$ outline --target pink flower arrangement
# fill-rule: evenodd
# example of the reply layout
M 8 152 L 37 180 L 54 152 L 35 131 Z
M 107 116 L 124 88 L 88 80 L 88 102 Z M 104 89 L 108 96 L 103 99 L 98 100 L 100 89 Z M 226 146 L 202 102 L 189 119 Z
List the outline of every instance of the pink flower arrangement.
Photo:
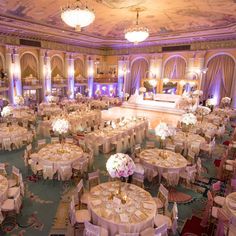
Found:
M 106 164 L 106 167 L 108 172 L 112 178 L 116 178 L 127 177 L 133 174 L 135 169 L 135 165 L 132 159 L 126 154 L 120 153 L 116 153 L 118 154 L 111 155 Z

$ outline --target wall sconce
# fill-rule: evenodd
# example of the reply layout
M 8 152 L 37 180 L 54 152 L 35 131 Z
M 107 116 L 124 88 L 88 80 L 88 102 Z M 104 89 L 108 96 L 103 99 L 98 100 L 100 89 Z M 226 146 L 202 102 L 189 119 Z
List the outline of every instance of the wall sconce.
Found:
M 189 83 L 190 87 L 194 87 L 196 83 L 194 81 L 190 81 Z

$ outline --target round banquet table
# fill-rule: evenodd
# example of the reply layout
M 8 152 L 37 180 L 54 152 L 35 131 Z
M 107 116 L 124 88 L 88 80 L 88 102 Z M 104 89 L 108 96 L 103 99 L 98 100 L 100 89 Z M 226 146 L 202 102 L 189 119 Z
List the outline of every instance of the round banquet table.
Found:
M 151 168 L 155 170 L 156 169 L 158 170 L 159 176 L 159 182 L 161 179 L 161 174 L 166 171 L 174 169 L 176 170 L 177 169 L 181 170 L 185 168 L 188 164 L 188 162 L 181 154 L 173 152 L 168 150 L 164 150 L 156 148 L 152 149 L 148 149 L 141 152 L 139 156 L 141 161 L 144 165 L 144 170 L 146 165 L 147 166 L 149 167 L 146 171 Z
M 1 209 L 1 205 L 3 201 L 7 199 L 8 183 L 8 182 L 7 178 L 1 175 L 0 176 L 0 207 Z
M 236 192 L 233 192 L 226 196 L 225 206 L 229 213 L 235 218 L 236 218 Z
M 154 223 L 154 219 L 156 212 L 156 204 L 151 195 L 146 191 L 139 187 L 132 184 L 122 183 L 121 193 L 127 195 L 127 200 L 125 204 L 117 202 L 117 198 L 111 198 L 112 194 L 116 192 L 119 186 L 119 182 L 108 182 L 99 185 L 91 189 L 88 202 L 88 209 L 90 210 L 92 217 L 92 222 L 105 228 L 108 230 L 110 236 L 114 236 L 115 235 L 123 232 L 130 233 L 136 232 L 138 233 L 148 227 L 153 227 Z
M 27 141 L 28 139 L 28 130 L 25 128 L 18 125 L 11 125 L 13 126 L 1 127 L 0 132 L 0 144 L 4 145 L 3 144 L 3 139 L 9 139 L 9 145 L 14 144 L 18 144 L 20 138 L 20 141 L 23 145 L 23 141 Z
M 43 166 L 46 162 L 54 165 L 54 171 L 57 171 L 60 164 L 68 165 L 72 164 L 71 165 L 83 156 L 83 150 L 79 147 L 75 145 L 66 143 L 64 144 L 57 143 L 55 144 L 49 144 L 42 148 L 36 153 L 31 154 L 31 159 L 38 162 L 39 165 Z
M 217 132 L 217 126 L 214 124 L 210 122 L 204 121 L 202 122 L 197 122 L 191 130 L 191 132 L 195 133 L 199 133 L 196 131 L 200 130 L 201 133 L 212 132 L 214 134 L 218 133 Z

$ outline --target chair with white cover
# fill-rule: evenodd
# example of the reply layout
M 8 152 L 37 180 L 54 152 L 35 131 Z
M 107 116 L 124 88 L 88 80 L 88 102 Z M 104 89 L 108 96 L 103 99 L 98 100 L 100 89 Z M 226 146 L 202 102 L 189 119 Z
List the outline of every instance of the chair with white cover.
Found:
M 73 138 L 67 137 L 65 140 L 65 142 L 69 144 L 73 144 L 74 142 Z
M 220 236 L 224 235 L 231 236 L 235 236 L 236 234 L 236 227 L 232 222 L 233 220 L 229 214 L 226 210 L 222 208 L 218 208 L 217 211 L 217 217 L 218 221 L 217 228 L 215 234 L 215 236 Z
M 5 163 L 0 163 L 0 174 L 4 176 L 8 175 L 7 174 L 6 170 Z
M 98 170 L 94 172 L 88 173 L 88 178 L 89 190 L 91 190 L 91 188 L 97 186 L 100 182 L 100 173 L 99 168 Z
M 174 142 L 175 146 L 175 152 L 178 153 L 182 153 L 184 149 L 184 146 L 182 141 L 175 140 Z
M 130 137 L 131 136 L 127 135 L 123 138 L 123 151 L 126 152 L 130 147 Z
M 42 140 L 38 140 L 37 143 L 37 150 L 41 149 L 42 147 L 46 146 L 46 139 L 40 139 Z
M 39 177 L 43 176 L 43 166 L 40 164 L 39 164 L 37 160 L 33 159 L 31 159 L 31 164 L 30 162 L 31 169 L 34 174 L 35 175 Z
M 146 148 L 149 149 L 155 148 L 155 146 L 156 146 L 154 141 L 146 141 Z
M 87 221 L 85 221 L 84 224 L 85 225 L 84 236 L 107 236 L 109 235 L 107 229 L 104 228 L 100 226 L 95 225 Z
M 157 197 L 153 197 L 153 199 L 155 202 L 157 207 L 157 211 L 161 211 L 165 213 L 167 211 L 168 205 L 168 199 L 169 191 L 161 184 L 160 183 L 159 189 L 157 195 Z
M 175 201 L 174 203 L 171 214 L 172 225 L 171 228 L 173 234 L 175 235 L 177 231 L 178 227 L 178 209 L 177 204 Z
M 200 177 L 202 173 L 202 165 L 201 160 L 202 159 L 198 158 L 196 163 L 197 173 L 198 177 Z
M 168 226 L 165 224 L 162 225 L 156 228 L 151 228 L 151 227 L 146 229 L 140 233 L 140 236 L 168 236 Z
M 44 161 L 41 161 L 42 169 L 43 173 L 43 177 L 45 180 L 48 179 L 52 180 L 54 176 L 55 172 L 54 170 L 54 166 L 52 162 L 46 160 L 42 160 Z
M 212 153 L 215 146 L 215 138 L 213 138 L 213 140 L 208 143 L 202 144 L 200 148 L 201 150 L 202 151 L 208 153 L 209 156 L 212 157 Z
M 180 173 L 179 169 L 168 169 L 166 173 L 165 171 L 162 175 L 162 176 L 167 182 L 168 186 L 177 186 L 179 182 Z
M 85 192 L 84 190 L 83 179 L 81 179 L 77 185 L 76 189 L 77 187 L 78 200 L 79 208 L 83 208 L 84 204 L 85 205 L 87 206 L 88 202 L 88 198 L 90 194 L 89 192 Z
M 199 155 L 200 149 L 200 147 L 201 143 L 199 142 L 193 142 L 190 146 L 190 150 L 196 154 L 197 155 Z
M 166 146 L 165 144 L 165 149 L 168 150 L 175 152 L 175 149 L 176 145 L 169 142 L 167 142 Z
M 186 181 L 187 185 L 190 185 L 195 182 L 196 172 L 197 174 L 196 164 L 192 166 L 187 166 L 184 172 L 180 172 L 180 177 Z
M 14 210 L 17 214 L 21 211 L 20 210 L 22 203 L 22 198 L 20 192 L 14 197 L 16 198 L 10 199 L 9 198 L 4 201 L 1 206 L 1 211 L 5 213 L 9 212 L 13 212 Z
M 16 186 L 20 185 L 19 184 L 19 177 L 20 173 L 19 169 L 14 166 L 12 166 L 12 174 L 10 179 L 8 179 L 8 184 L 10 188 Z
M 60 163 L 60 165 L 58 167 L 58 180 L 66 181 L 71 179 L 72 175 L 72 166 L 69 164 Z
M 74 171 L 75 170 L 79 174 L 82 176 L 86 171 L 87 173 L 88 167 L 88 161 L 89 161 L 87 156 L 85 155 L 79 158 L 74 162 L 73 163 L 72 167 Z
M 76 236 L 76 229 L 80 230 L 78 235 L 83 235 L 84 227 L 84 223 L 88 221 L 91 221 L 91 215 L 89 211 L 84 209 L 82 210 L 76 210 L 75 207 L 75 200 L 73 195 L 71 198 L 69 213 L 69 216 L 70 222 L 72 226 L 74 229 L 74 236 Z M 81 229 L 82 227 L 82 231 Z
M 11 151 L 11 146 L 12 142 L 10 138 L 3 138 L 2 141 L 2 146 L 3 150 Z
M 144 175 L 138 173 L 134 173 L 132 177 L 132 184 L 134 184 L 142 188 L 144 188 Z
M 196 153 L 194 152 L 190 149 L 188 151 L 187 160 L 190 162 L 188 163 L 195 164 Z
M 59 143 L 59 137 L 51 137 L 51 143 L 54 144 Z

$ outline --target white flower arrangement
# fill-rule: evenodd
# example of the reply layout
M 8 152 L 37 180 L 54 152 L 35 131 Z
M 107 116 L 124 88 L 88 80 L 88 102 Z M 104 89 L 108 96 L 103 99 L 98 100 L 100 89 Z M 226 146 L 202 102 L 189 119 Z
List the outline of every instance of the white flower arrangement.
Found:
M 125 98 L 128 98 L 130 96 L 129 93 L 125 93 L 124 97 L 125 95 Z
M 16 105 L 24 105 L 24 98 L 21 96 L 15 96 L 14 99 Z
M 76 95 L 76 99 L 81 98 L 84 96 L 80 93 L 77 93 Z
M 53 103 L 57 101 L 57 97 L 56 97 L 52 95 L 48 95 L 47 97 L 47 101 L 50 103 Z
M 215 100 L 212 98 L 208 99 L 206 101 L 206 106 L 209 106 L 207 107 L 211 106 L 215 106 L 216 104 L 215 105 Z
M 111 155 L 106 164 L 106 168 L 109 174 L 112 178 L 116 178 L 127 177 L 133 174 L 135 169 L 135 165 L 132 159 L 126 154 L 120 153 L 116 153 L 118 154 Z
M 196 111 L 199 115 L 204 116 L 208 115 L 209 113 L 210 115 L 211 109 L 209 107 L 203 106 L 198 106 Z
M 182 114 L 181 123 L 187 125 L 185 126 L 194 125 L 197 123 L 197 119 L 195 115 L 191 113 L 187 113 L 183 115 Z
M 70 125 L 69 121 L 63 118 L 57 118 L 59 119 L 55 119 L 52 123 L 52 127 L 53 131 L 58 133 L 61 134 L 66 134 L 68 132 Z
M 203 91 L 201 90 L 195 90 L 193 93 L 193 95 L 203 96 Z
M 109 91 L 111 96 L 113 95 L 115 91 L 114 91 L 113 87 L 112 89 L 111 87 Z
M 139 90 L 140 93 L 145 93 L 146 92 L 146 88 L 144 87 L 140 87 Z
M 12 107 L 9 106 L 5 106 L 2 111 L 1 113 L 2 117 L 7 117 L 11 115 L 12 115 Z
M 155 134 L 161 138 L 161 140 L 165 140 L 168 137 L 172 136 L 174 131 L 171 130 L 166 123 L 162 122 L 161 122 L 156 126 L 155 130 Z
M 227 97 L 223 97 L 221 100 L 221 103 L 225 105 L 230 105 L 231 101 L 231 98 Z

